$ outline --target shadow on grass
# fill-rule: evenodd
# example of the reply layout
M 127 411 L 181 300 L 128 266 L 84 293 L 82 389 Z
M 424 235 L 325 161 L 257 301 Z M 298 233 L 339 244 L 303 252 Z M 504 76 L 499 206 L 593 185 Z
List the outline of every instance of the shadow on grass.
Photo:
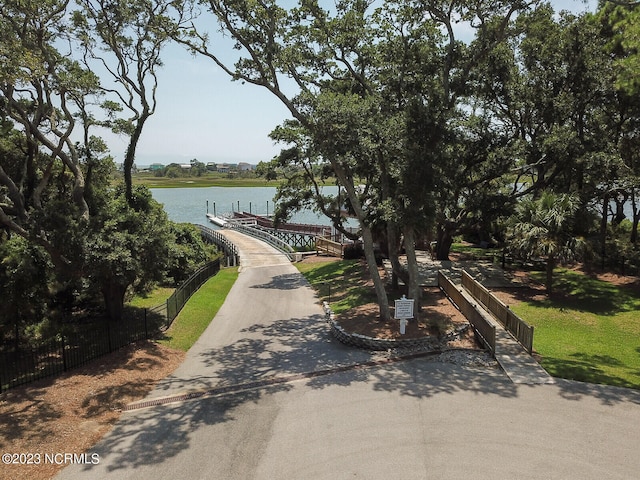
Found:
M 330 303 L 334 312 L 338 313 L 351 308 L 376 301 L 375 291 L 369 284 L 368 271 L 359 260 L 342 260 L 344 261 L 331 262 L 302 273 L 306 279 L 317 292 L 319 298 Z
M 625 379 L 605 371 L 604 367 L 609 367 L 624 368 L 625 366 L 619 359 L 606 355 L 591 355 L 583 353 L 576 353 L 571 355 L 572 359 L 561 359 L 550 357 L 543 357 L 542 362 L 543 367 L 552 375 L 556 377 L 583 382 L 629 388 L 640 389 L 640 372 L 630 372 L 637 377 L 637 382 L 631 382 Z
M 540 302 L 542 306 L 550 308 L 571 309 L 601 315 L 613 315 L 617 313 L 636 310 L 640 308 L 640 294 L 634 285 L 625 285 L 621 286 L 577 272 L 566 270 L 560 270 L 554 273 L 554 293 L 551 298 Z M 537 281 L 544 282 L 544 273 L 531 275 Z

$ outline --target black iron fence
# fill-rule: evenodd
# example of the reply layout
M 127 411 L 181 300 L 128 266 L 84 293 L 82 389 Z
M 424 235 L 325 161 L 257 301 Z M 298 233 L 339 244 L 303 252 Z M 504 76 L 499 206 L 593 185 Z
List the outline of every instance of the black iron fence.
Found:
M 133 315 L 117 323 L 107 321 L 89 322 L 71 331 L 57 336 L 34 347 L 24 347 L 7 352 L 0 352 L 0 393 L 11 388 L 65 372 L 135 342 L 155 337 L 159 332 L 168 328 L 192 294 L 210 278 L 220 271 L 220 260 L 215 260 L 204 265 L 184 282 L 163 304 L 153 308 L 145 309 L 142 315 Z
M 217 274 L 220 269 L 220 259 L 215 260 L 207 263 L 190 276 L 166 301 L 166 311 L 167 321 L 166 328 L 168 328 L 190 297 L 211 277 Z
M 201 235 L 204 241 L 216 245 L 223 255 L 225 266 L 235 266 L 240 264 L 239 253 L 237 247 L 223 235 L 216 231 L 208 227 L 201 225 L 195 225 L 200 229 Z

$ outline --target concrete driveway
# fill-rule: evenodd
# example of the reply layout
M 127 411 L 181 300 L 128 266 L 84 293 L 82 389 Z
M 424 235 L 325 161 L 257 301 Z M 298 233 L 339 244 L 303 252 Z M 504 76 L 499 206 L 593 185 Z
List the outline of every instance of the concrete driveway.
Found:
M 336 479 L 632 479 L 640 476 L 640 392 L 564 381 L 551 385 L 514 385 L 500 370 L 468 368 L 439 362 L 433 357 L 365 366 L 373 358 L 368 353 L 339 345 L 329 337 L 316 296 L 295 268 L 259 241 L 234 238 L 240 245 L 243 268 L 224 305 L 203 336 L 189 352 L 183 365 L 148 397 L 160 405 L 125 412 L 112 431 L 89 452 L 100 455 L 98 465 L 72 465 L 61 472 L 59 479 Z M 183 392 L 195 392 L 196 400 L 181 401 Z

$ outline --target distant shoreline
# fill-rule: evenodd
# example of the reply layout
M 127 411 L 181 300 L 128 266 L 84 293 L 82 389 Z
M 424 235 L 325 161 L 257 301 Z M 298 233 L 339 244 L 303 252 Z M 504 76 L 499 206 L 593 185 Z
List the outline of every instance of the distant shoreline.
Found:
M 262 178 L 226 178 L 228 177 L 212 174 L 206 174 L 199 177 L 195 176 L 189 177 L 190 176 L 172 178 L 168 177 L 157 177 L 149 173 L 146 172 L 133 174 L 133 185 L 145 185 L 149 188 L 195 188 L 218 187 L 278 187 L 286 180 L 272 180 L 268 181 Z M 336 186 L 336 181 L 332 179 L 323 183 L 326 186 Z
M 158 177 L 142 174 L 133 174 L 133 183 L 136 185 L 145 185 L 149 188 L 195 188 L 218 187 L 276 187 L 280 185 L 281 181 L 267 181 L 261 178 L 234 178 L 234 179 L 215 177 L 207 175 L 199 177 L 178 177 L 174 178 L 162 177 Z

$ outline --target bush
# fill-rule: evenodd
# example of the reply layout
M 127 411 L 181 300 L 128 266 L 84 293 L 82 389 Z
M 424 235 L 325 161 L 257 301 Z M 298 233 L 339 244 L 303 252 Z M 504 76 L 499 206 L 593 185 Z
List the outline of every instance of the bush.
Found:
M 347 245 L 344 250 L 344 259 L 349 260 L 361 258 L 364 256 L 364 251 L 361 243 L 354 243 L 353 244 Z

